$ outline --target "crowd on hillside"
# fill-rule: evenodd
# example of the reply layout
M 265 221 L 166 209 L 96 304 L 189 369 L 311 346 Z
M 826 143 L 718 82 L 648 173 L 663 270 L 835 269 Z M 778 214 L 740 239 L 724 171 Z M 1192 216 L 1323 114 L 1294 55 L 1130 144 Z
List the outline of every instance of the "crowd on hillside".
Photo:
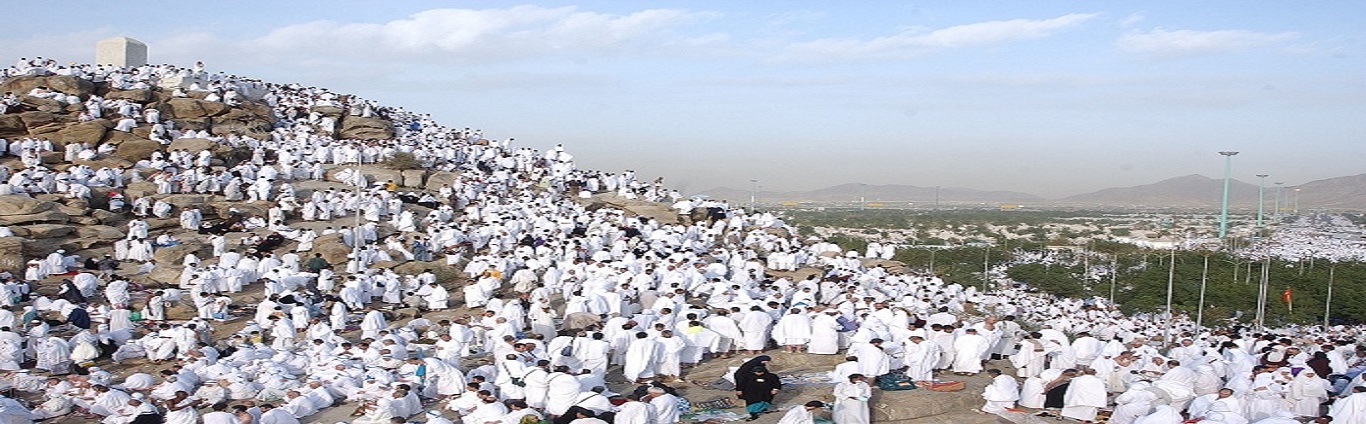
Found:
M 23 168 L 9 169 L 1 194 L 114 192 L 132 181 L 152 181 L 160 194 L 200 193 L 267 206 L 264 216 L 230 213 L 226 219 L 153 196 L 127 200 L 127 237 L 96 259 L 56 250 L 0 276 L 10 294 L 0 299 L 0 383 L 38 400 L 27 406 L 13 397 L 0 398 L 0 414 L 10 423 L 70 416 L 110 423 L 296 423 L 334 407 L 352 411 L 351 423 L 378 424 L 420 419 L 429 423 L 510 424 L 544 420 L 560 423 L 673 424 L 687 405 L 670 386 L 699 363 L 778 349 L 797 355 L 844 355 L 848 360 L 831 370 L 836 424 L 868 422 L 869 379 L 890 374 L 919 382 L 989 372 L 982 412 L 1003 413 L 1019 406 L 1090 423 L 1110 409 L 1109 423 L 1176 423 L 1191 417 L 1211 423 L 1280 423 L 1295 417 L 1333 416 L 1339 422 L 1366 422 L 1366 396 L 1360 380 L 1366 361 L 1359 327 L 1236 328 L 1200 329 L 1182 318 L 1173 323 L 1175 339 L 1161 340 L 1170 323 L 1158 316 L 1124 316 L 1112 308 L 1036 294 L 999 278 L 987 291 L 881 264 L 886 248 L 860 253 L 800 237 L 777 216 L 706 199 L 687 200 L 658 181 L 639 181 L 633 172 L 609 173 L 580 170 L 562 145 L 541 151 L 487 138 L 477 130 L 444 128 L 426 117 L 308 86 L 271 84 L 192 68 L 63 66 L 36 58 L 6 70 L 6 75 L 68 74 L 129 88 L 156 85 L 168 75 L 206 81 L 182 89 L 207 91 L 210 102 L 266 102 L 278 119 L 268 138 L 195 131 L 194 137 L 252 150 L 249 160 L 219 166 L 200 152 L 157 154 L 127 169 L 48 169 L 25 158 L 54 146 L 41 140 L 10 140 L 4 151 L 20 158 Z M 399 191 L 393 181 L 371 181 L 349 164 L 380 162 L 398 152 L 411 153 L 431 169 L 458 171 L 449 184 L 421 193 Z M 181 243 L 207 243 L 212 254 L 183 256 L 177 283 L 143 293 L 128 278 L 155 270 L 154 252 Z M 357 116 L 383 116 L 397 123 L 397 136 L 387 140 L 336 140 L 335 125 L 318 107 L 335 107 Z M 753 418 L 773 406 L 775 383 L 758 355 L 732 377 Z M 132 121 L 133 128 L 162 125 L 168 141 L 188 135 L 153 113 L 97 99 L 86 113 Z M 676 206 L 678 219 L 653 219 L 575 200 L 607 194 Z M 428 261 L 464 272 L 461 287 L 429 270 L 408 275 L 385 263 Z M 324 260 L 316 240 L 332 233 L 353 250 L 344 264 Z M 815 420 L 810 399 L 798 399 L 781 422 L 803 424 Z M 148 231 L 151 217 L 179 218 L 182 237 Z M 318 179 L 344 181 L 350 189 L 296 190 L 291 182 Z M 471 308 L 476 314 L 433 319 L 385 313 L 404 306 L 436 318 L 454 308 Z M 118 373 L 113 365 L 135 360 L 156 364 L 155 373 Z M 68 155 L 104 155 L 100 146 L 67 146 Z M 167 316 L 178 305 L 189 305 L 196 317 L 184 321 Z M 361 222 L 315 232 L 306 222 Z M 643 389 L 614 394 L 608 383 L 645 384 Z M 213 329 L 243 319 L 246 327 L 228 336 Z M 1015 367 L 1014 376 L 987 367 L 1006 359 Z M 262 299 L 250 305 L 240 293 L 260 287 Z M 34 289 L 60 280 L 60 291 Z

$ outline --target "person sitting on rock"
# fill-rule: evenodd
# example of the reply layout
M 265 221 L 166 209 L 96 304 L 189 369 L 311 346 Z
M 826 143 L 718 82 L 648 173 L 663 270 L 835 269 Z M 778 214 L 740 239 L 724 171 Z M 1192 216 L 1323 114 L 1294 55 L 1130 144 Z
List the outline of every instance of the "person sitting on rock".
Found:
M 155 246 L 160 247 L 166 247 L 173 246 L 181 244 L 181 241 L 173 235 L 169 233 L 165 233 L 157 237 L 154 243 Z
M 256 249 L 262 252 L 269 252 L 279 247 L 286 241 L 285 237 L 277 232 L 272 232 L 271 234 L 266 236 L 261 242 L 256 245 Z

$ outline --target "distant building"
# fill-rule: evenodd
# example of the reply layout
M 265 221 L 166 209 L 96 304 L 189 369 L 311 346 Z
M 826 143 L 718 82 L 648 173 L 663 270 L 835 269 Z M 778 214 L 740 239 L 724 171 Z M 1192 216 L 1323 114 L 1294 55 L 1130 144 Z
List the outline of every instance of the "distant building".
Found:
M 100 65 L 131 66 L 142 66 L 147 64 L 147 45 L 137 40 L 126 37 L 116 37 L 96 42 L 96 51 L 95 64 Z

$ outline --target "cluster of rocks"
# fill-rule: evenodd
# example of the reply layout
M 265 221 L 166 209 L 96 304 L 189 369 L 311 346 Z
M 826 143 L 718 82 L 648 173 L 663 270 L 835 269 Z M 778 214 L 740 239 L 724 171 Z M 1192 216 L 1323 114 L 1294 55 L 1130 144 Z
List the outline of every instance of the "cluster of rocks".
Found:
M 28 95 L 34 88 L 42 87 L 84 100 L 97 96 L 107 100 L 126 100 L 161 112 L 162 121 L 182 131 L 205 131 L 218 135 L 234 134 L 257 139 L 269 139 L 280 118 L 270 105 L 259 101 L 244 100 L 235 104 L 204 100 L 207 91 L 187 91 L 187 97 L 173 97 L 169 88 L 156 87 L 128 90 L 113 89 L 108 84 L 65 75 L 18 76 L 0 81 L 0 92 L 15 95 L 18 103 L 0 111 L 0 139 L 14 141 L 27 138 L 51 141 L 54 150 L 41 154 L 44 167 L 60 173 L 75 165 L 122 170 L 129 184 L 117 189 L 92 189 L 90 200 L 69 198 L 61 194 L 39 194 L 32 196 L 0 196 L 0 227 L 9 227 L 15 237 L 0 237 L 0 269 L 23 270 L 26 258 L 41 257 L 60 249 L 86 256 L 101 253 L 113 242 L 126 236 L 127 215 L 109 211 L 109 197 L 115 193 L 123 195 L 128 203 L 149 196 L 180 208 L 199 208 L 207 215 L 227 216 L 230 208 L 248 215 L 265 215 L 272 202 L 228 202 L 221 196 L 206 194 L 158 194 L 156 185 L 133 175 L 156 170 L 133 170 L 136 163 L 151 158 L 155 152 L 182 150 L 192 152 L 211 151 L 215 167 L 230 166 L 251 156 L 249 152 L 206 138 L 179 138 L 166 145 L 151 139 L 151 126 L 145 123 L 128 132 L 115 130 L 117 117 L 82 120 L 85 105 Z M 387 139 L 395 136 L 394 124 L 382 118 L 353 116 L 334 106 L 316 106 L 313 111 L 337 120 L 336 138 Z M 392 181 L 404 187 L 436 189 L 455 180 L 455 173 L 420 170 L 395 170 L 373 165 L 359 167 L 369 181 Z M 179 260 L 189 253 L 202 254 L 203 243 L 189 243 L 156 250 L 155 257 L 166 268 L 150 276 L 155 281 L 172 282 L 178 277 Z M 82 143 L 91 147 L 114 146 L 112 153 L 93 160 L 64 161 L 64 148 L 69 143 Z M 180 224 L 175 217 L 163 218 L 144 218 L 152 232 L 175 230 Z M 25 167 L 16 157 L 0 154 L 0 165 L 16 171 Z M 344 260 L 343 248 L 326 256 Z
M 107 100 L 125 100 L 141 105 L 143 109 L 158 109 L 166 120 L 180 130 L 208 131 L 214 134 L 237 134 L 263 139 L 268 137 L 277 120 L 270 106 L 260 102 L 244 101 L 236 106 L 203 100 L 209 92 L 189 91 L 186 97 L 172 97 L 171 93 L 156 87 L 146 89 L 124 90 L 111 89 L 106 83 L 96 83 L 71 76 L 52 75 L 15 77 L 0 83 L 0 91 L 18 94 L 19 106 L 10 113 L 0 114 L 0 138 L 16 138 L 29 137 L 51 140 L 59 152 L 67 143 L 84 143 L 94 146 L 109 144 L 118 146 L 113 156 L 131 163 L 148 158 L 152 152 L 166 147 L 150 139 L 151 127 L 144 125 L 127 132 L 113 130 L 115 122 L 104 117 L 81 122 L 79 117 L 84 108 L 81 104 L 63 104 L 55 100 L 27 95 L 33 88 L 41 86 L 86 100 L 93 96 L 99 96 Z M 60 163 L 59 155 L 54 161 L 44 163 Z

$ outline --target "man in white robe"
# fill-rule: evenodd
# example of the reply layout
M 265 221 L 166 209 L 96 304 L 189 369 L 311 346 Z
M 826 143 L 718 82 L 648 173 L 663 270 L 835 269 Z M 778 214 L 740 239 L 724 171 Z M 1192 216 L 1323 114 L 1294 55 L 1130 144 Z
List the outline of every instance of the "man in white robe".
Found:
M 426 302 L 428 310 L 443 310 L 448 307 L 449 291 L 437 283 L 433 282 L 433 283 L 428 284 L 429 290 L 423 297 Z
M 747 350 L 752 354 L 757 354 L 766 348 L 769 337 L 770 329 L 774 320 L 771 315 L 765 312 L 758 306 L 753 306 L 750 311 L 746 312 L 742 315 L 738 325 L 743 334 L 742 347 Z
M 813 320 L 800 309 L 795 307 L 790 309 L 788 314 L 783 316 L 774 327 L 773 336 L 786 351 L 794 353 L 800 352 L 813 339 Z
M 627 348 L 623 366 L 623 374 L 628 382 L 639 383 L 656 375 L 658 364 L 662 359 L 662 353 L 659 343 L 649 337 L 648 333 L 640 332 L 635 334 L 635 339 L 631 341 Z
M 1330 408 L 1328 413 L 1333 419 L 1333 423 L 1357 423 L 1366 422 L 1366 386 L 1357 386 L 1352 388 L 1352 394 L 1343 398 L 1336 400 Z
M 954 339 L 954 349 L 956 353 L 952 365 L 953 372 L 962 375 L 974 375 L 982 370 L 982 355 L 986 353 L 990 346 L 986 338 L 977 334 L 977 329 L 969 328 L 964 330 L 963 334 Z
M 1157 400 L 1159 396 L 1154 392 L 1146 389 L 1151 386 L 1146 382 L 1139 381 L 1130 386 L 1128 390 L 1115 398 L 1115 407 L 1108 422 L 1115 424 L 1131 424 L 1137 419 L 1150 413 L 1152 409 L 1152 402 Z M 1192 413 L 1192 418 L 1197 417 Z
M 890 372 L 890 359 L 881 346 L 883 343 L 883 339 L 873 339 L 866 343 L 860 343 L 851 348 L 851 357 L 858 357 L 859 369 L 859 373 L 868 376 L 880 376 Z
M 1045 345 L 1043 341 L 1039 340 L 1039 333 L 1032 333 L 1020 341 L 1020 348 L 1009 358 L 1012 364 L 1017 370 L 1017 376 L 1027 378 L 1036 376 L 1044 370 L 1045 361 L 1047 353 L 1045 349 Z
M 993 380 L 984 390 L 982 395 L 985 400 L 985 405 L 981 408 L 981 412 L 993 414 L 999 414 L 1015 406 L 1015 402 L 1019 399 L 1019 389 L 1017 381 L 1012 377 L 1005 375 L 998 369 L 991 369 L 986 372 Z
M 1086 422 L 1094 421 L 1099 410 L 1107 406 L 1107 396 L 1108 390 L 1103 380 L 1096 376 L 1094 369 L 1086 369 L 1079 375 L 1071 379 L 1064 396 L 1064 406 L 1061 412 L 1063 417 Z
M 934 368 L 939 359 L 940 349 L 938 345 L 920 336 L 916 335 L 909 337 L 904 346 L 904 353 L 903 362 L 907 367 L 906 376 L 914 381 L 932 381 Z
M 1098 358 L 1105 344 L 1087 332 L 1081 332 L 1071 344 L 1076 360 L 1077 366 L 1089 366 L 1091 362 Z
M 839 331 L 843 328 L 838 322 L 836 317 L 840 311 L 833 309 L 827 309 L 822 313 L 817 315 L 811 319 L 811 335 L 809 343 L 807 345 L 807 352 L 814 354 L 836 354 L 839 349 Z

